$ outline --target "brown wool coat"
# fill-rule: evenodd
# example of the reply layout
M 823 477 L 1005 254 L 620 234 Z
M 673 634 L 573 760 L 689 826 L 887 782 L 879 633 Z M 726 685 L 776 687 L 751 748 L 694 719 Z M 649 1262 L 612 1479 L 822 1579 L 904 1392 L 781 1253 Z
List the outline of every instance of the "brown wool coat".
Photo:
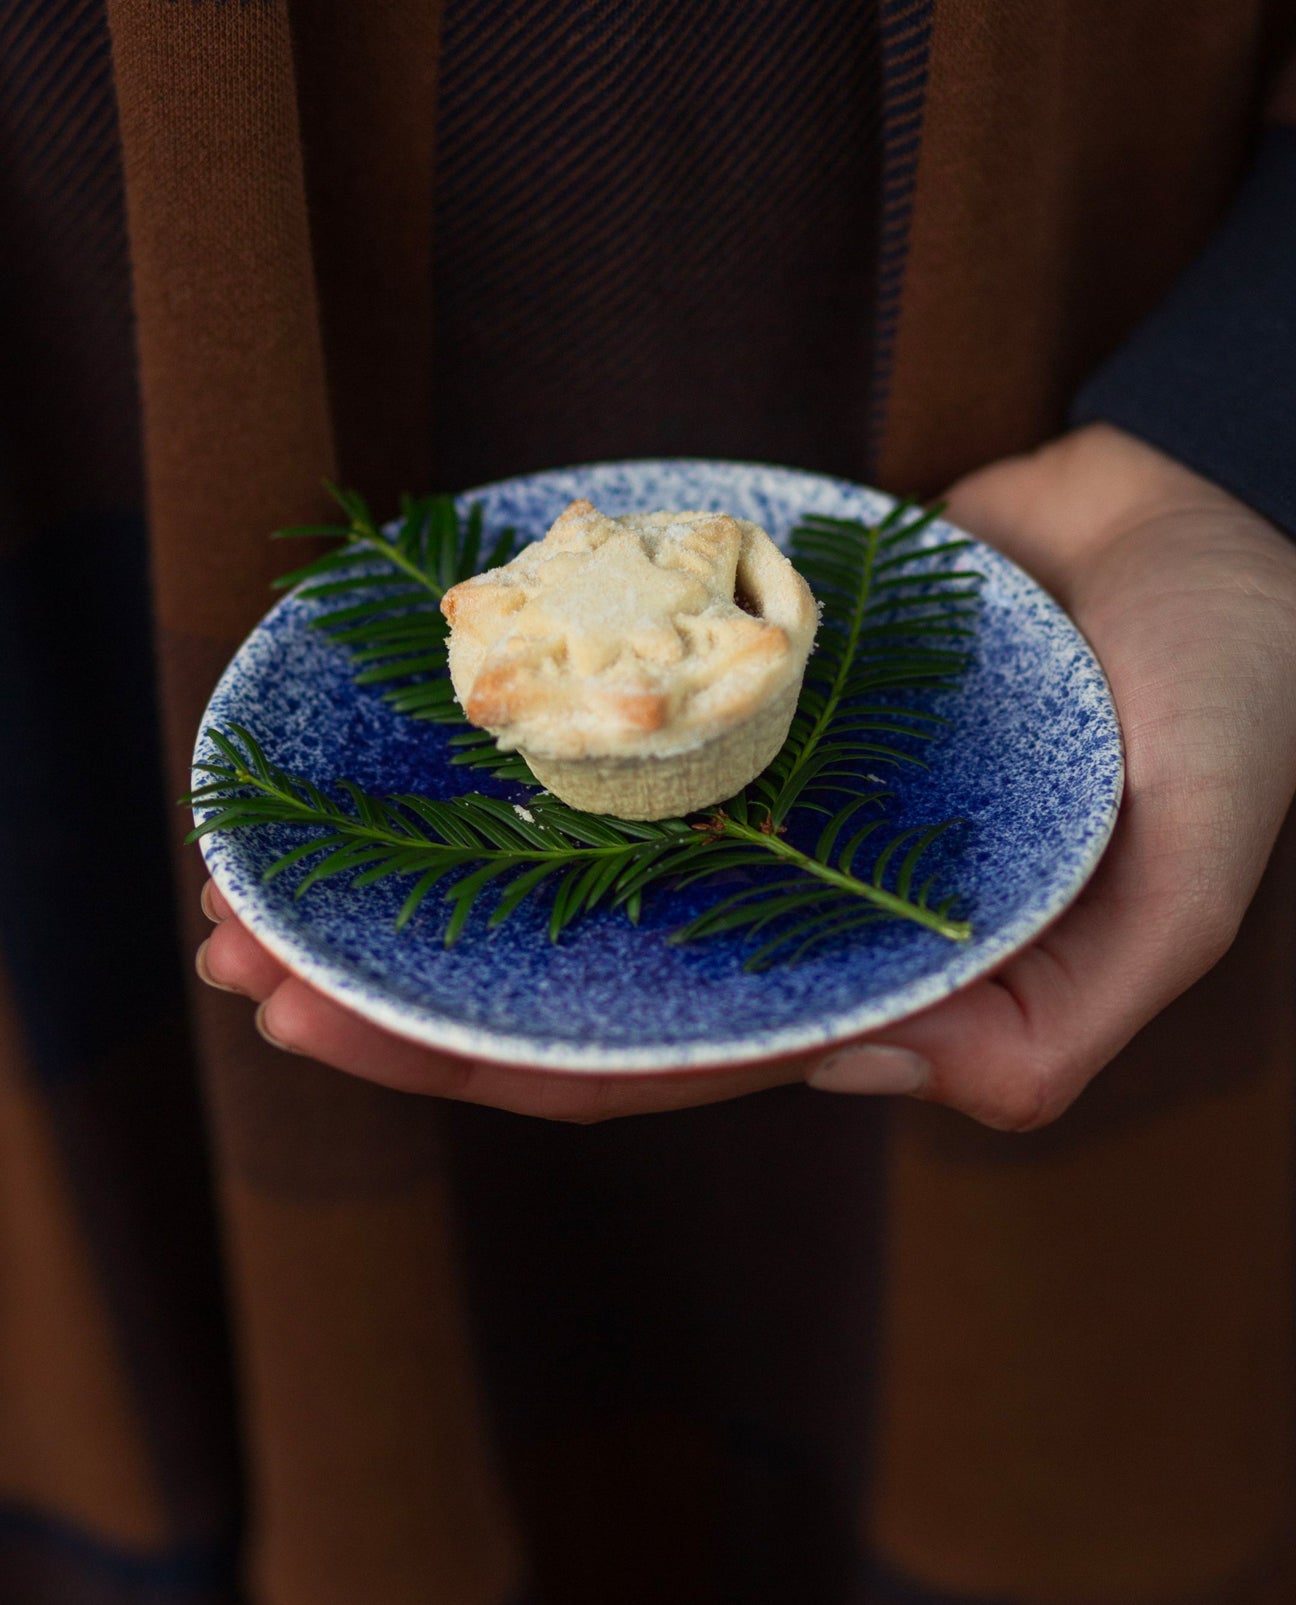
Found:
M 1296 1060 L 1294 880 L 1276 865 L 1228 959 L 1139 1037 L 1059 1127 L 1026 1138 L 995 1135 L 933 1108 L 896 1108 L 879 1163 L 880 1298 L 862 1367 L 872 1379 L 871 1481 L 853 1516 L 883 1567 L 945 1597 L 1056 1605 L 1278 1605 L 1292 1598 L 1292 1073 Z M 108 0 L 141 387 L 156 647 L 170 791 L 181 791 L 197 719 L 220 668 L 263 610 L 278 561 L 265 532 L 319 512 L 322 474 L 363 486 L 379 507 L 430 482 L 431 194 L 439 20 L 435 1 Z M 436 1108 L 271 1052 L 240 1000 L 205 993 L 191 1000 L 215 1190 L 245 1494 L 244 1569 L 256 1605 L 506 1605 L 529 1575 L 544 1600 L 711 1600 L 711 1450 L 691 1425 L 648 1410 L 499 1448 L 477 1369 Z M 1213 229 L 1246 163 L 1291 9 L 1250 0 L 938 0 L 890 397 L 873 473 L 882 486 L 931 494 L 958 473 L 1056 433 L 1077 383 L 1161 295 Z M 121 1365 L 111 1300 L 80 1238 L 73 1175 L 29 1076 L 21 1021 L 0 1012 L 0 1500 L 47 1513 L 127 1555 L 204 1537 L 224 1522 L 232 1501 L 227 1419 L 210 1421 L 211 1466 L 168 1475 Z M 81 466 L 77 487 L 49 470 L 32 495 L 113 502 L 131 467 L 129 443 Z M 191 850 L 179 867 L 187 944 L 197 943 L 200 863 Z M 162 1027 L 129 1050 L 183 1075 L 186 1050 Z M 661 1551 L 686 1555 L 666 1584 Z

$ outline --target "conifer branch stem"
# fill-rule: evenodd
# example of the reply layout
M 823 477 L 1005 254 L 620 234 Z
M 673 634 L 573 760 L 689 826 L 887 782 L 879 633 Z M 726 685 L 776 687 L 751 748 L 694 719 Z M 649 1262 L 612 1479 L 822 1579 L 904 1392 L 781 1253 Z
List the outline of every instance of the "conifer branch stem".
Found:
M 952 919 L 936 910 L 896 895 L 882 887 L 844 872 L 796 848 L 775 833 L 726 818 L 720 834 L 724 837 L 749 843 L 835 888 L 872 904 L 889 915 L 911 921 L 956 942 L 967 941 L 973 932 L 968 921 Z
M 439 606 L 447 588 L 439 585 L 432 575 L 403 553 L 395 542 L 387 540 L 375 526 L 353 517 L 348 527 L 348 535 L 352 544 L 367 549 L 380 556 L 429 593 Z

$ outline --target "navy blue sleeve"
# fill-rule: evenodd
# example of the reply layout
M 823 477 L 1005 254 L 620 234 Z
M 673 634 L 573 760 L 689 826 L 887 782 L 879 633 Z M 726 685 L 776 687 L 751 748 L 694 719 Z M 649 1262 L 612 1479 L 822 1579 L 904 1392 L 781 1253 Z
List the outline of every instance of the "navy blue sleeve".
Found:
M 1073 423 L 1106 420 L 1148 441 L 1238 497 L 1290 533 L 1296 535 L 1296 129 L 1274 129 L 1267 134 L 1255 166 L 1216 236 L 1163 302 L 1079 392 L 1072 413 Z

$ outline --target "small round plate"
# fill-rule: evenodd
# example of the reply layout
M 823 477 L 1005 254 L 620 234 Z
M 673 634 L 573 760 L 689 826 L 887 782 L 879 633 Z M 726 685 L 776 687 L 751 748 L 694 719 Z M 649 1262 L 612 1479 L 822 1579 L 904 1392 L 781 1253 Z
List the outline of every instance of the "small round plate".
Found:
M 977 544 L 961 561 L 985 575 L 974 665 L 962 687 L 931 705 L 952 723 L 923 753 L 929 767 L 897 782 L 899 827 L 957 817 L 965 821 L 936 844 L 941 884 L 958 889 L 975 934 L 963 945 L 898 920 L 869 927 L 795 964 L 746 973 L 752 942 L 726 936 L 676 946 L 667 937 L 718 894 L 699 888 L 649 899 L 637 927 L 618 912 L 592 915 L 551 945 L 543 899 L 492 930 L 475 914 L 453 948 L 443 946 L 446 907 L 434 894 L 402 932 L 393 925 L 407 885 L 395 879 L 356 891 L 339 875 L 294 898 L 290 873 L 263 885 L 264 868 L 302 837 L 290 828 L 263 826 L 203 838 L 208 869 L 240 918 L 290 971 L 375 1024 L 431 1047 L 537 1069 L 638 1072 L 743 1063 L 832 1043 L 910 1015 L 988 973 L 1033 938 L 1075 898 L 1097 863 L 1113 829 L 1123 782 L 1121 735 L 1106 683 L 1091 650 L 1062 611 L 1031 579 L 993 550 Z M 323 784 L 344 776 L 379 794 L 413 792 L 442 797 L 485 789 L 518 801 L 527 793 L 450 764 L 449 729 L 396 716 L 376 691 L 353 686 L 348 658 L 308 625 L 316 605 L 290 594 L 272 610 L 238 651 L 212 696 L 202 727 L 241 723 L 258 738 L 272 762 Z M 875 522 L 893 505 L 890 497 L 850 483 L 783 468 L 699 460 L 660 460 L 595 465 L 514 478 L 464 495 L 482 504 L 488 532 L 509 525 L 536 539 L 570 500 L 584 496 L 611 514 L 666 508 L 716 509 L 760 522 L 780 543 L 807 512 Z M 934 546 L 955 533 L 939 522 L 923 538 Z M 200 734 L 195 763 L 218 756 Z

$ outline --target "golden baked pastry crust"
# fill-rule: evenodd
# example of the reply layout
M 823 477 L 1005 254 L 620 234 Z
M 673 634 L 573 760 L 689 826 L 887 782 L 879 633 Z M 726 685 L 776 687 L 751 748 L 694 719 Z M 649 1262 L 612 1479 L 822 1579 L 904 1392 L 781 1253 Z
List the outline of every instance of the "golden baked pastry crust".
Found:
M 623 817 L 659 817 L 712 803 L 740 788 L 771 759 L 785 734 L 817 625 L 817 609 L 808 587 L 760 526 L 722 514 L 688 510 L 607 517 L 586 501 L 575 501 L 561 514 L 543 540 L 526 547 L 511 563 L 452 587 L 441 605 L 451 625 L 450 669 L 457 697 L 470 721 L 491 731 L 503 748 L 519 748 L 540 779 L 568 801 L 573 769 L 578 787 L 602 765 L 614 795 L 624 781 L 644 807 L 646 774 L 635 776 L 635 765 L 648 764 L 656 814 L 623 813 Z M 742 755 L 744 768 L 769 746 L 769 732 L 754 746 L 740 732 L 774 707 L 783 725 L 773 748 L 751 772 L 732 782 L 732 762 L 704 791 L 722 788 L 714 797 L 661 807 L 672 795 L 669 769 L 694 776 L 690 799 L 707 767 L 706 749 Z M 610 812 L 607 787 L 594 784 L 601 803 L 573 802 Z M 555 764 L 563 767 L 558 786 L 541 772 Z

